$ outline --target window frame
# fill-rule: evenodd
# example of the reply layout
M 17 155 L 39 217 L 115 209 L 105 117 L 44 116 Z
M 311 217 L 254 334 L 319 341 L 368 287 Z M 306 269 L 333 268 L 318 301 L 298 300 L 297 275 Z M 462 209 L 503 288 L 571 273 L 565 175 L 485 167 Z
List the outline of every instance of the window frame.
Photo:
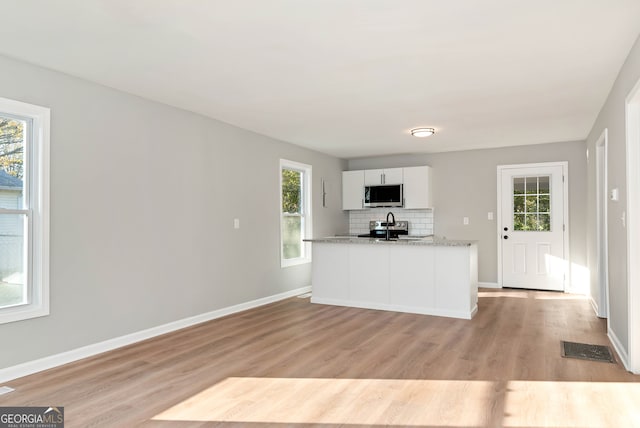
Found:
M 0 308 L 0 324 L 50 315 L 49 278 L 49 205 L 50 131 L 50 112 L 49 108 L 0 97 L 0 114 L 27 121 L 28 125 L 25 133 L 24 166 L 24 196 L 22 210 L 0 208 L 0 214 L 22 214 L 27 216 L 26 240 L 27 264 L 27 303 Z
M 283 220 L 286 216 L 282 209 L 283 200 L 282 196 L 282 173 L 283 169 L 294 170 L 302 173 L 301 195 L 302 201 L 302 211 L 301 215 L 303 227 L 301 232 L 302 240 L 311 238 L 312 232 L 312 166 L 310 165 L 285 159 L 280 159 L 279 170 L 279 191 L 280 249 L 279 251 L 280 255 L 281 268 L 311 263 L 311 246 L 309 242 L 302 242 L 302 256 L 297 258 L 287 259 L 284 258 Z
M 518 232 L 553 232 L 551 221 L 552 211 L 552 184 L 553 176 L 550 174 L 544 174 L 540 175 L 530 175 L 516 176 L 512 177 L 511 185 L 512 189 L 512 196 L 511 211 L 513 231 Z M 527 198 L 535 197 L 536 201 L 536 209 L 532 212 L 527 210 Z M 540 182 L 540 178 L 548 178 L 548 188 L 546 193 L 541 193 Z M 516 193 L 515 184 L 515 179 L 523 179 L 523 193 Z M 532 229 L 527 226 L 527 217 L 535 214 L 536 228 Z M 540 211 L 540 199 L 546 195 L 548 201 L 547 211 Z M 548 217 L 548 229 L 539 229 L 541 215 Z M 516 197 L 522 197 L 524 211 L 516 211 L 516 205 L 515 201 Z M 536 185 L 535 192 L 531 193 L 526 187 L 530 179 L 535 179 Z M 523 217 L 523 222 L 524 228 L 520 229 L 517 228 L 515 218 L 516 215 Z

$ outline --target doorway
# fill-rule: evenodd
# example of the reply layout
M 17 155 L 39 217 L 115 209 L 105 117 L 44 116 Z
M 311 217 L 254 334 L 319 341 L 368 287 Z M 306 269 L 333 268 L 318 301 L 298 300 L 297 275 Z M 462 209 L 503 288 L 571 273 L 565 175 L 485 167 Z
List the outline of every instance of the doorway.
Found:
M 629 347 L 628 351 L 629 364 L 627 368 L 634 373 L 640 373 L 640 222 L 639 218 L 640 214 L 640 80 L 629 94 L 626 100 L 626 158 L 627 204 L 626 222 L 627 244 L 627 269 L 628 329 Z
M 567 162 L 545 163 L 498 166 L 498 230 L 499 236 L 498 253 L 498 282 L 503 287 L 564 291 L 569 279 L 568 258 L 568 189 Z
M 595 146 L 596 152 L 596 256 L 597 260 L 596 269 L 596 279 L 598 288 L 596 295 L 597 301 L 593 302 L 595 307 L 597 316 L 601 318 L 608 318 L 609 311 L 608 258 L 608 216 L 607 165 L 608 131 L 606 128 L 597 141 Z

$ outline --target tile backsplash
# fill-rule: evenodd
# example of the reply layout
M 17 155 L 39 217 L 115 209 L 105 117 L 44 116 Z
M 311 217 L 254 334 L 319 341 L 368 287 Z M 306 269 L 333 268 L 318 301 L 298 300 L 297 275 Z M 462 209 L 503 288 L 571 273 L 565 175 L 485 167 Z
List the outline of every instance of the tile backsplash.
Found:
M 433 210 L 429 209 L 373 208 L 374 209 L 356 210 L 349 211 L 349 234 L 364 234 L 369 232 L 369 220 L 385 220 L 388 211 L 392 211 L 397 221 L 401 220 L 409 222 L 409 235 L 429 235 L 433 234 Z

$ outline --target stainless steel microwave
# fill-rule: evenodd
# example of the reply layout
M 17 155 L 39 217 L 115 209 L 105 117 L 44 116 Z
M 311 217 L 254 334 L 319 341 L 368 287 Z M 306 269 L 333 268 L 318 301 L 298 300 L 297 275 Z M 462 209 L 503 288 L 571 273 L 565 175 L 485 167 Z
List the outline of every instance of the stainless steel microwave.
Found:
M 370 185 L 364 187 L 364 207 L 404 207 L 403 188 L 403 184 L 396 184 L 394 185 Z

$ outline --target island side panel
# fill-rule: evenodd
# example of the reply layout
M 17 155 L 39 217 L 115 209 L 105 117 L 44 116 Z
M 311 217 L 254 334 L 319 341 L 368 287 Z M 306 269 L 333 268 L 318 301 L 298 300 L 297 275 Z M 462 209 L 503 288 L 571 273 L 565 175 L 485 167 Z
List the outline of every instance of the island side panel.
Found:
M 474 313 L 477 312 L 478 294 L 478 253 L 477 244 L 472 244 L 469 249 L 470 253 L 470 276 L 469 280 L 471 289 L 470 290 L 470 307 Z
M 471 319 L 477 310 L 476 306 L 470 303 L 475 299 L 472 294 L 477 294 L 477 272 L 475 283 L 472 278 L 472 271 L 473 259 L 471 246 L 439 246 L 435 255 L 435 273 L 436 307 L 446 316 Z
M 348 301 L 349 297 L 349 245 L 325 243 L 313 243 L 312 284 L 312 303 L 329 303 L 325 300 L 335 301 L 338 300 L 344 302 Z
M 394 310 L 421 313 L 435 313 L 435 292 L 434 259 L 435 247 L 427 246 L 403 246 L 394 248 L 390 253 L 390 303 Z

